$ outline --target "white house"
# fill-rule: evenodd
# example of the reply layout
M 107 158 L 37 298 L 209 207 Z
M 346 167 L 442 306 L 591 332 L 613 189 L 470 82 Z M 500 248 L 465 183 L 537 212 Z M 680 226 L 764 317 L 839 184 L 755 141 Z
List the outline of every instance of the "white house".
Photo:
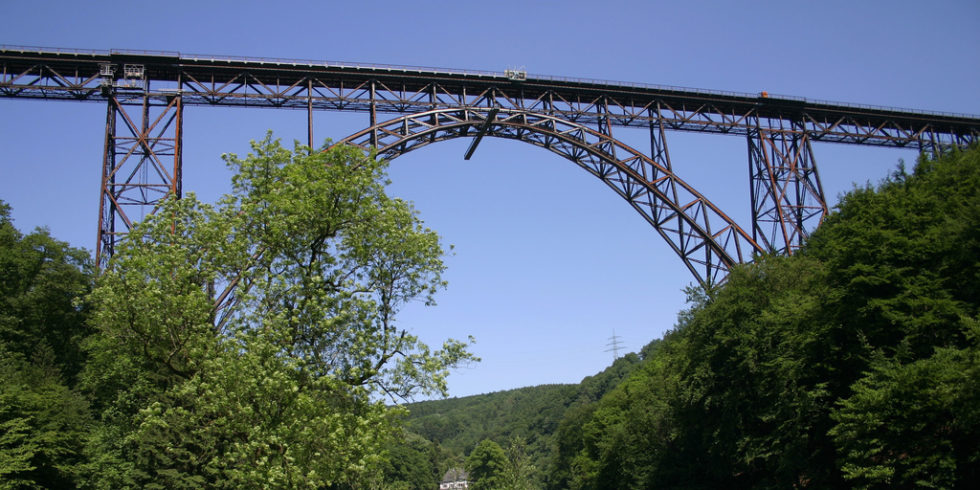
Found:
M 445 490 L 468 489 L 467 473 L 462 469 L 457 467 L 455 468 L 450 468 L 445 474 L 439 487 L 440 490 Z

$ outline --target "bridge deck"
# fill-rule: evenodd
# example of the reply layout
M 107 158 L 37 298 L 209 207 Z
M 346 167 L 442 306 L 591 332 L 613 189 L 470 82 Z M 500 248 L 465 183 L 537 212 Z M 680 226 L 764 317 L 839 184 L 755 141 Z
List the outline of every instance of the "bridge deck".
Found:
M 806 132 L 814 140 L 871 145 L 922 148 L 931 145 L 965 145 L 978 140 L 980 133 L 980 116 L 814 101 L 796 97 L 703 90 L 663 86 L 537 76 L 514 80 L 500 73 L 352 63 L 190 55 L 169 52 L 68 50 L 62 49 L 3 47 L 0 51 L 0 96 L 95 101 L 107 101 L 108 85 L 118 94 L 152 94 L 161 105 L 167 97 L 180 93 L 183 104 L 408 113 L 437 108 L 502 108 L 541 112 L 584 123 L 645 127 L 660 121 L 670 129 L 745 135 L 761 126 L 793 132 Z M 126 65 L 143 69 L 141 76 L 126 76 Z M 108 65 L 114 69 L 110 76 L 99 71 Z

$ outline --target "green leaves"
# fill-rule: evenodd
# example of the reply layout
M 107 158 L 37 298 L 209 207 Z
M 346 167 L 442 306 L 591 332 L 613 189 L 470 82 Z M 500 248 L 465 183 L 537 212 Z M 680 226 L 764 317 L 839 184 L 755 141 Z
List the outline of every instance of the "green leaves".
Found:
M 78 345 L 89 332 L 85 325 L 86 305 L 79 300 L 91 289 L 93 277 L 91 260 L 86 251 L 74 248 L 51 237 L 46 229 L 40 228 L 25 236 L 15 229 L 9 217 L 9 207 L 0 200 L 0 342 L 6 343 L 6 348 L 31 358 L 37 350 L 50 350 L 63 374 L 71 384 L 85 359 Z
M 951 488 L 978 481 L 978 356 L 976 321 L 980 309 L 980 150 L 976 148 L 935 161 L 921 160 L 912 176 L 900 170 L 876 189 L 854 189 L 797 255 L 790 257 L 766 257 L 732 270 L 723 288 L 694 292 L 691 310 L 681 313 L 678 327 L 632 377 L 608 394 L 580 424 L 582 446 L 570 444 L 577 473 L 568 486 L 586 488 L 648 488 L 664 486 L 783 488 L 800 487 Z M 569 461 L 569 454 L 559 454 L 559 461 Z
M 466 460 L 466 467 L 472 487 L 476 490 L 487 490 L 504 488 L 504 474 L 509 463 L 506 454 L 499 444 L 486 438 L 475 447 Z
M 100 391 L 107 424 L 96 441 L 100 468 L 123 468 L 123 473 L 95 484 L 156 484 L 174 488 L 275 486 L 319 488 L 375 480 L 395 426 L 391 411 L 379 401 L 382 397 L 409 397 L 418 392 L 445 394 L 448 368 L 472 358 L 463 343 L 451 340 L 434 352 L 396 323 L 399 306 L 419 298 L 429 302 L 443 284 L 439 236 L 424 227 L 411 206 L 384 194 L 384 164 L 353 148 L 339 147 L 318 154 L 298 145 L 292 152 L 268 136 L 246 157 L 224 156 L 235 173 L 232 193 L 211 206 L 197 202 L 193 195 L 169 201 L 130 232 L 92 294 L 99 334 L 89 345 L 95 359 L 87 375 L 93 391 Z
M 74 389 L 77 374 L 86 360 L 79 343 L 90 333 L 84 324 L 88 310 L 81 298 L 92 287 L 91 262 L 87 253 L 52 238 L 45 229 L 39 229 L 25 236 L 15 229 L 9 215 L 10 208 L 0 200 L 0 488 L 59 488 L 72 485 L 83 469 L 82 450 L 93 422 L 87 401 Z
M 4 350 L 0 343 L 0 488 L 16 488 L 37 487 L 52 488 L 72 485 L 82 470 L 82 449 L 92 422 L 87 401 L 78 393 L 63 385 L 58 368 L 47 359 L 30 362 L 13 353 Z
M 963 323 L 964 333 L 971 341 L 965 348 L 937 348 L 931 356 L 907 363 L 879 354 L 872 360 L 869 371 L 852 386 L 853 394 L 840 402 L 832 417 L 838 423 L 830 432 L 841 451 L 843 476 L 856 485 L 866 487 L 874 486 L 948 488 L 975 477 L 976 462 L 980 461 L 980 425 L 980 391 L 976 388 L 980 383 L 980 322 L 965 319 Z

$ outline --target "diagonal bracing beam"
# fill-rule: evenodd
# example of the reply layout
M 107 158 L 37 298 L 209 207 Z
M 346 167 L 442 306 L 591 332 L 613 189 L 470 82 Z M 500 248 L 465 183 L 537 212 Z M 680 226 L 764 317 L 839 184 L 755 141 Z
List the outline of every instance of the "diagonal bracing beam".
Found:
M 101 268 L 106 266 L 118 242 L 142 216 L 155 212 L 158 205 L 171 195 L 181 197 L 181 172 L 182 102 L 180 94 L 154 95 L 146 88 L 136 91 L 124 90 L 108 87 L 111 92 L 108 103 L 101 189 L 98 235 L 96 246 L 97 265 Z
M 757 120 L 756 129 L 750 132 L 747 137 L 750 178 L 750 195 L 752 210 L 752 234 L 755 241 L 772 252 L 791 254 L 802 245 L 809 233 L 821 223 L 828 211 L 814 158 L 809 135 L 800 124 L 786 122 L 782 120 Z
M 464 155 L 464 160 L 469 160 L 480 142 L 491 126 L 496 116 L 499 111 L 499 107 L 493 107 L 489 112 L 485 120 L 481 125 Z

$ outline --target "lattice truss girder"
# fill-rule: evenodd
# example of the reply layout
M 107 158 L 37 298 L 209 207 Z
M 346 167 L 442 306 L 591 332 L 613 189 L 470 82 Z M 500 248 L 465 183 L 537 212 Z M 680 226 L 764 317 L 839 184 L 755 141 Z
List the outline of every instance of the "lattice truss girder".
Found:
M 826 201 L 820 182 L 808 134 L 795 125 L 781 120 L 757 120 L 757 129 L 748 134 L 748 149 L 753 229 L 753 239 L 766 249 L 778 253 L 791 253 L 802 245 L 809 232 L 818 226 L 828 212 Z
M 527 97 L 519 87 L 480 87 L 475 90 L 433 82 L 410 90 L 406 85 L 380 81 L 345 82 L 311 77 L 287 84 L 259 80 L 245 72 L 220 83 L 212 80 L 204 84 L 188 74 L 184 78 L 185 96 L 198 97 L 210 104 L 246 105 L 303 108 L 311 101 L 315 110 L 372 110 L 385 113 L 407 113 L 440 108 L 459 108 L 488 109 L 492 107 L 543 113 L 592 126 L 606 123 L 617 126 L 645 127 L 654 122 L 663 122 L 669 129 L 730 134 L 748 134 L 759 115 L 756 110 L 738 111 L 710 102 L 691 103 L 650 100 L 623 99 L 603 94 L 570 97 L 553 90 L 547 90 L 534 97 Z M 924 145 L 946 147 L 962 143 L 968 139 L 928 126 L 916 128 L 894 120 L 870 126 L 860 118 L 851 115 L 833 117 L 807 114 L 801 130 L 809 132 L 814 140 L 884 146 L 908 146 L 919 149 Z
M 302 67 L 241 61 L 217 66 L 175 58 L 176 66 L 165 65 L 168 74 L 155 85 L 183 94 L 184 104 L 225 105 L 305 109 L 371 111 L 379 113 L 406 113 L 443 108 L 487 109 L 497 107 L 545 114 L 596 127 L 604 117 L 610 125 L 644 127 L 659 121 L 668 129 L 745 135 L 754 130 L 754 120 L 780 114 L 800 124 L 811 140 L 885 146 L 896 146 L 935 151 L 954 146 L 965 146 L 980 139 L 976 127 L 966 131 L 925 119 L 913 114 L 845 107 L 815 106 L 791 99 L 734 100 L 712 93 L 664 91 L 658 94 L 618 87 L 562 88 L 562 82 L 530 80 L 520 83 L 454 74 L 430 74 L 401 70 L 398 76 L 379 68 L 376 75 L 313 66 Z M 22 59 L 11 60 L 1 57 L 0 96 L 103 100 L 106 96 L 100 89 L 106 80 L 99 72 L 102 62 L 67 62 L 62 58 L 49 63 L 39 60 L 25 64 Z
M 754 253 L 761 250 L 738 225 L 690 186 L 675 175 L 666 160 L 657 161 L 599 131 L 575 122 L 544 114 L 502 108 L 487 126 L 489 111 L 470 109 L 437 109 L 395 118 L 360 132 L 340 142 L 356 145 L 369 152 L 374 140 L 380 158 L 390 159 L 438 141 L 475 135 L 478 127 L 486 126 L 486 135 L 523 141 L 549 150 L 574 162 L 604 182 L 621 196 L 653 226 L 702 283 L 722 282 L 732 264 L 748 261 Z M 655 156 L 666 158 L 666 148 L 662 128 L 653 127 L 651 134 L 660 150 Z
M 97 69 L 79 66 L 67 70 L 42 63 L 35 63 L 24 69 L 11 70 L 5 63 L 0 76 L 0 95 L 11 97 L 60 98 L 76 99 L 83 100 L 96 97 L 100 95 L 101 78 Z
M 127 93 L 114 91 L 109 95 L 101 188 L 99 234 L 96 255 L 100 265 L 105 265 L 114 251 L 115 244 L 147 213 L 155 212 L 158 205 L 170 195 L 181 196 L 181 158 L 182 102 L 180 96 L 152 97 L 146 92 L 133 92 Z

